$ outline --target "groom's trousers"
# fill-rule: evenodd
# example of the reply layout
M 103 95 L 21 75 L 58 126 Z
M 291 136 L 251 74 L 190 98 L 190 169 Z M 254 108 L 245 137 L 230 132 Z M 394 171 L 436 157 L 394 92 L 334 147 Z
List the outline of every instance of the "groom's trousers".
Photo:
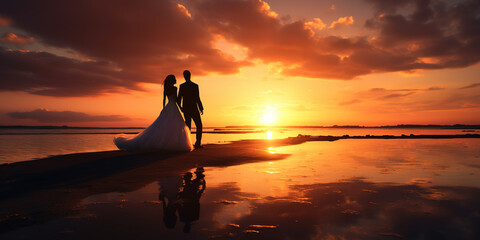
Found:
M 196 127 L 196 141 L 195 145 L 197 146 L 201 145 L 201 142 L 203 127 L 200 115 L 201 114 L 197 111 L 192 111 L 194 112 L 184 112 L 185 122 L 187 126 L 191 129 L 191 120 L 193 119 L 194 122 Z

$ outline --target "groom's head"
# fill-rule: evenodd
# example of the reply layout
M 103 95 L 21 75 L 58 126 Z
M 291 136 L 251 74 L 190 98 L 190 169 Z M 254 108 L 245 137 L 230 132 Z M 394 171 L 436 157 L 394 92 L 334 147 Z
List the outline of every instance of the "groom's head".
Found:
M 184 77 L 186 81 L 190 81 L 191 74 L 189 70 L 185 70 L 183 73 Z

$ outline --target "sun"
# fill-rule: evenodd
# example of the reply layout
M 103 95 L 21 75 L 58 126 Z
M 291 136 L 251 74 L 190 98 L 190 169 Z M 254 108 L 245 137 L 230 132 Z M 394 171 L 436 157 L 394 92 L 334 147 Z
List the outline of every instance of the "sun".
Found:
M 277 124 L 279 117 L 279 111 L 278 113 L 279 108 L 277 106 L 267 105 L 257 105 L 253 107 L 256 109 L 256 110 L 254 115 L 258 123 L 264 126 L 272 126 Z
M 261 122 L 266 125 L 272 125 L 277 122 L 277 117 L 275 113 L 274 112 L 266 111 L 267 112 L 263 112 L 260 117 Z

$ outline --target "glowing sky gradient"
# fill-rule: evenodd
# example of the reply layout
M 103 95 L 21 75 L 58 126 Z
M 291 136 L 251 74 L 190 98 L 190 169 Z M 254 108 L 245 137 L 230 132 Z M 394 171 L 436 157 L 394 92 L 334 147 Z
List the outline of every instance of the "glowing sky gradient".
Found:
M 2 0 L 0 7 L 0 125 L 139 126 L 147 126 L 157 117 L 162 105 L 162 82 L 167 74 L 176 74 L 178 84 L 183 82 L 182 70 L 191 69 L 193 81 L 199 84 L 201 97 L 205 107 L 204 126 L 246 125 L 318 125 L 457 124 L 480 124 L 480 2 L 475 0 L 454 1 L 440 0 L 299 0 L 295 1 L 279 0 L 145 0 L 141 1 L 117 0 Z

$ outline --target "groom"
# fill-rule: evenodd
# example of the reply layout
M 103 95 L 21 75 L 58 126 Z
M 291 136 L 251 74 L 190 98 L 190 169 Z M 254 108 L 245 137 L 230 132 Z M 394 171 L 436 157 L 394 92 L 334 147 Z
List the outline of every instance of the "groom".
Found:
M 202 123 L 201 119 L 200 114 L 203 115 L 203 106 L 199 96 L 199 89 L 197 84 L 193 83 L 190 79 L 191 75 L 190 71 L 186 70 L 183 73 L 186 82 L 182 84 L 181 83 L 177 100 L 179 105 L 181 109 L 184 114 L 185 120 L 186 125 L 191 129 L 191 122 L 192 118 L 196 127 L 196 142 L 194 146 L 196 148 L 202 148 L 201 144 L 202 130 Z M 183 106 L 182 103 L 182 98 L 183 100 Z

